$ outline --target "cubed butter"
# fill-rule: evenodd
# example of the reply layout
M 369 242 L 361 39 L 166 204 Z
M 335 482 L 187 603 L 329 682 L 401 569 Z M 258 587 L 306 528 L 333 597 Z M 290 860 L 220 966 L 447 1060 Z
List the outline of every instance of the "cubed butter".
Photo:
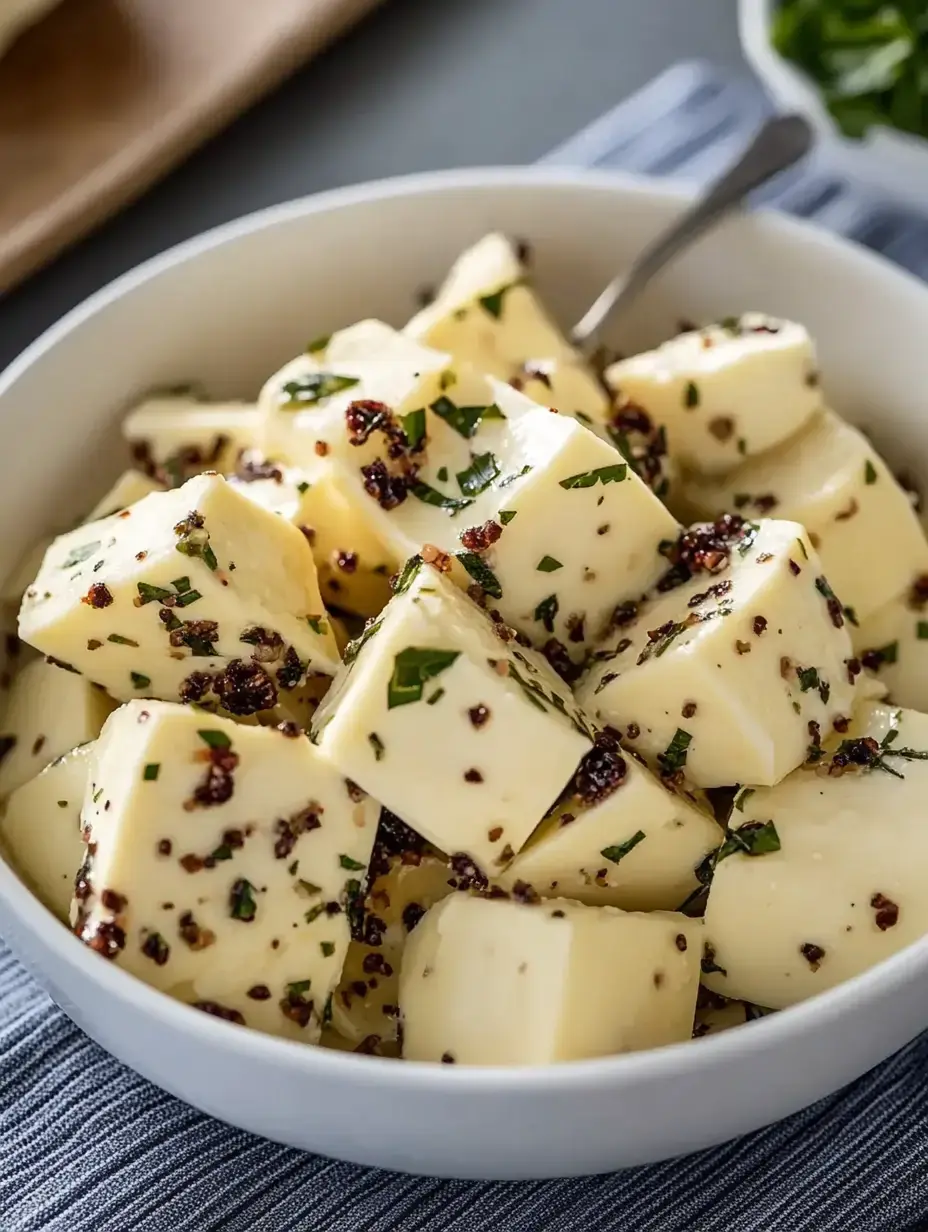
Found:
M 752 524 L 737 517 L 689 528 L 667 555 L 676 563 L 658 592 L 696 567 L 696 575 L 638 607 L 633 604 L 616 611 L 616 631 L 598 652 L 576 695 L 587 713 L 624 731 L 632 746 L 664 771 L 680 771 L 698 787 L 724 786 L 739 782 L 772 785 L 801 763 L 816 730 L 827 733 L 835 717 L 850 714 L 859 662 L 855 664 L 846 623 L 806 532 L 795 522 L 764 520 Z
M 202 475 L 173 491 L 152 493 L 126 511 L 59 537 L 49 548 L 38 576 L 26 593 L 20 615 L 20 633 L 24 640 L 102 685 L 118 700 L 144 695 L 186 701 L 218 701 L 229 712 L 245 715 L 270 708 L 312 674 L 332 675 L 340 660 L 324 611 L 311 552 L 304 536 L 285 520 L 261 508 L 217 475 Z
M 350 918 L 358 907 L 380 808 L 354 784 L 346 781 L 302 735 L 286 729 L 245 726 L 172 703 L 132 701 L 113 713 L 92 756 L 82 817 L 89 841 L 87 857 L 76 884 L 73 910 L 75 931 L 85 944 L 151 985 L 222 1019 L 311 1043 L 317 1042 L 349 946 Z
M 313 719 L 313 738 L 336 766 L 442 851 L 462 858 L 461 868 L 475 862 L 485 874 L 503 865 L 518 851 L 569 780 L 591 742 L 591 731 L 567 689 L 541 656 L 516 644 L 509 629 L 496 623 L 435 569 L 415 562 L 405 569 L 398 591 L 382 614 L 346 652 L 345 664 Z
M 240 402 L 212 403 L 182 394 L 150 397 L 129 412 L 122 424 L 123 436 L 129 445 L 135 462 L 146 473 L 169 487 L 178 487 L 192 476 L 206 470 L 226 473 L 234 469 L 238 457 L 242 450 L 254 447 L 262 418 L 253 404 Z
M 491 1065 L 542 1065 L 662 1046 L 691 1037 L 699 974 L 699 949 L 689 938 L 700 931 L 699 922 L 669 913 L 634 914 L 557 899 L 531 903 L 454 894 L 429 910 L 407 941 L 400 981 L 405 1060 Z
M 45 906 L 63 922 L 67 923 L 77 872 L 84 858 L 84 844 L 81 837 L 81 814 L 92 744 L 85 744 L 57 758 L 33 778 L 16 789 L 9 798 L 0 825 L 0 838 L 20 876 Z
M 529 884 L 541 897 L 567 897 L 594 905 L 606 904 L 631 910 L 677 909 L 697 887 L 695 869 L 722 841 L 718 824 L 698 807 L 682 784 L 667 778 L 666 785 L 607 735 L 601 734 L 594 749 L 584 757 L 567 791 L 498 880 L 509 889 L 518 882 Z
M 40 659 L 34 659 L 23 667 L 13 679 L 0 728 L 0 798 L 4 798 L 40 773 L 48 764 L 76 746 L 95 740 L 114 705 L 104 691 L 80 676 Z
M 744 789 L 731 815 L 732 835 L 715 866 L 705 918 L 704 982 L 717 992 L 779 1010 L 857 975 L 928 933 L 928 911 L 924 891 L 928 856 L 928 716 L 871 702 L 860 708 L 850 730 L 837 745 L 833 739 L 817 763 L 797 770 L 773 789 Z
M 797 521 L 806 526 L 832 587 L 857 620 L 863 621 L 905 588 L 915 573 L 928 571 L 928 542 L 909 498 L 864 435 L 830 411 L 816 417 L 802 433 L 764 457 L 750 461 L 720 482 L 692 480 L 684 487 L 684 501 L 693 516 L 713 518 L 723 511 L 738 511 L 747 516 L 775 516 Z
M 685 332 L 650 351 L 620 361 L 606 370 L 606 381 L 622 402 L 639 407 L 667 429 L 671 453 L 686 468 L 709 475 L 725 474 L 747 458 L 776 446 L 797 432 L 822 405 L 814 348 L 803 326 L 754 313 L 696 330 Z

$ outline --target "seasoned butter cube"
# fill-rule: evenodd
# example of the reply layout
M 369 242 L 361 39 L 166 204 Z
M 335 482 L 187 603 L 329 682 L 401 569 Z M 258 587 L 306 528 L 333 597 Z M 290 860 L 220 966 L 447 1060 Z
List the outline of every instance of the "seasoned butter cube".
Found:
M 904 593 L 885 604 L 851 631 L 854 649 L 862 664 L 888 690 L 889 698 L 894 704 L 924 711 L 928 710 L 928 594 L 928 574 L 919 574 Z
M 122 431 L 138 466 L 169 488 L 179 486 L 192 476 L 206 470 L 224 473 L 233 470 L 240 452 L 255 445 L 261 417 L 255 405 L 246 403 L 208 403 L 189 396 L 153 396 L 132 410 L 123 421 Z
M 589 729 L 567 689 L 539 655 L 518 646 L 507 628 L 496 624 L 436 570 L 413 561 L 404 572 L 399 590 L 382 614 L 346 652 L 346 663 L 313 719 L 313 738 L 338 768 L 445 853 L 466 856 L 488 872 L 518 851 L 572 775 L 591 742 Z
M 26 883 L 45 906 L 67 924 L 76 875 L 84 857 L 80 815 L 84 796 L 92 744 L 85 744 L 57 758 L 36 776 L 15 790 L 10 797 L 0 824 L 0 842 L 10 854 L 13 865 Z
M 541 897 L 562 896 L 594 905 L 606 904 L 630 910 L 677 909 L 697 887 L 695 869 L 722 841 L 717 823 L 698 808 L 683 787 L 668 779 L 666 785 L 604 734 L 597 737 L 596 747 L 585 756 L 568 790 L 498 880 L 506 887 L 527 882 Z
M 704 980 L 715 992 L 782 1009 L 858 974 L 924 936 L 928 928 L 928 907 L 924 893 L 928 854 L 928 716 L 869 702 L 860 708 L 850 730 L 838 744 L 835 737 L 817 763 L 797 770 L 771 790 L 744 789 L 729 820 L 733 835 L 721 850 L 711 885 L 705 919 Z
M 33 778 L 51 762 L 76 746 L 95 740 L 114 705 L 103 691 L 80 676 L 36 658 L 22 668 L 13 681 L 0 727 L 0 799 Z
M 324 359 L 325 365 L 349 363 L 374 359 L 383 359 L 401 362 L 423 360 L 427 363 L 433 354 L 432 348 L 424 347 L 398 330 L 376 319 L 365 319 L 335 333 L 325 340 L 324 347 L 310 349 L 310 353 L 318 362 Z
M 806 527 L 833 588 L 860 622 L 902 591 L 917 571 L 928 571 L 928 543 L 908 497 L 864 435 L 829 411 L 815 418 L 804 432 L 763 458 L 748 462 L 719 484 L 693 480 L 684 490 L 684 500 L 696 516 L 713 518 L 723 511 L 738 510 L 746 516 L 770 515 L 798 521 Z
M 341 1036 L 355 1045 L 376 1037 L 380 1045 L 394 1043 L 398 1038 L 399 973 L 407 938 L 427 909 L 451 893 L 454 875 L 446 859 L 440 855 L 422 852 L 415 863 L 397 858 L 375 880 L 365 900 L 365 940 L 353 940 L 349 947 L 341 979 L 332 1002 L 332 1025 Z
M 672 454 L 686 467 L 708 475 L 726 474 L 743 460 L 781 443 L 798 431 L 822 405 L 814 349 L 806 330 L 799 324 L 748 313 L 738 319 L 681 334 L 655 349 L 621 361 L 607 369 L 606 382 L 623 401 L 644 409 L 655 421 L 666 426 Z
M 385 549 L 362 515 L 367 510 L 342 492 L 338 477 L 331 474 L 311 479 L 316 472 L 274 463 L 252 464 L 246 454 L 246 464 L 230 482 L 244 496 L 295 525 L 310 543 L 317 570 L 320 590 L 325 603 L 364 617 L 377 615 L 390 598 L 389 576 L 398 568 L 393 555 Z
M 320 596 L 311 552 L 304 536 L 283 519 L 260 508 L 217 475 L 204 475 L 188 481 L 181 489 L 149 495 L 126 511 L 59 537 L 48 550 L 38 577 L 26 593 L 20 615 L 20 635 L 37 648 L 104 686 L 116 699 L 149 696 L 190 701 L 218 701 L 230 712 L 243 715 L 270 708 L 311 674 L 332 675 L 340 661 Z
M 770 785 L 780 780 L 803 761 L 816 731 L 827 732 L 834 717 L 850 714 L 859 663 L 855 663 L 843 615 L 805 530 L 796 523 L 781 521 L 744 522 L 736 517 L 686 530 L 669 556 L 676 562 L 658 591 L 679 581 L 695 566 L 695 575 L 643 604 L 640 610 L 633 604 L 616 612 L 616 631 L 603 646 L 577 692 L 581 706 L 598 719 L 624 730 L 636 749 L 664 771 L 682 771 L 695 786 L 710 787 L 743 782 Z
M 153 492 L 161 490 L 163 485 L 141 471 L 134 469 L 127 469 L 116 481 L 112 487 L 98 502 L 84 520 L 86 522 L 96 521 L 119 512 L 142 499 Z
M 206 1012 L 271 1033 L 315 1043 L 349 945 L 349 914 L 358 902 L 376 831 L 379 806 L 340 774 L 293 727 L 244 726 L 176 704 L 134 701 L 118 709 L 107 723 L 93 755 L 82 817 L 89 838 L 86 861 L 76 884 L 73 914 L 77 935 L 91 948 L 155 987 Z
M 699 947 L 690 940 L 699 933 L 699 922 L 669 913 L 627 914 L 610 907 L 590 907 L 559 898 L 533 903 L 454 894 L 430 910 L 410 936 L 403 960 L 400 987 L 405 1059 L 492 1065 L 548 1064 L 656 1047 L 690 1038 L 699 981 Z

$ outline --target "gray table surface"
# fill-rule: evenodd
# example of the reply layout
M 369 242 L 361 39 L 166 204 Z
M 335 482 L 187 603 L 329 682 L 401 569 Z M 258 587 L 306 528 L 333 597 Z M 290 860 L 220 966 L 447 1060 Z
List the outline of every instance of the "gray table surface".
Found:
M 677 60 L 698 56 L 724 66 L 740 63 L 734 0 L 387 0 L 383 6 L 332 49 L 247 114 L 136 204 L 0 301 L 0 370 L 48 325 L 97 288 L 144 259 L 211 226 L 270 204 L 332 187 L 390 175 L 450 166 L 530 163 Z

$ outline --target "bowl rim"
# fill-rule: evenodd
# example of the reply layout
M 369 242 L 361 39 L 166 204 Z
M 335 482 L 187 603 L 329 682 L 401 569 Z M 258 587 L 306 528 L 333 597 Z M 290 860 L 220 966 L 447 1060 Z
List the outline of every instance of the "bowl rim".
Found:
M 657 1076 L 683 1079 L 710 1064 L 772 1048 L 800 1038 L 811 1024 L 826 1031 L 861 1001 L 891 996 L 900 986 L 928 973 L 928 934 L 862 973 L 795 1006 L 717 1035 L 638 1052 L 539 1066 L 442 1065 L 341 1052 L 238 1027 L 204 1014 L 152 987 L 117 966 L 103 962 L 52 915 L 0 855 L 0 896 L 20 926 L 39 937 L 43 948 L 59 962 L 73 968 L 106 997 L 132 1005 L 168 1029 L 194 1035 L 203 1044 L 268 1064 L 298 1068 L 310 1078 L 323 1069 L 331 1079 L 359 1077 L 384 1091 L 414 1090 L 450 1096 L 463 1092 L 521 1094 L 633 1085 Z M 100 311 L 154 279 L 200 255 L 291 220 L 387 199 L 513 188 L 564 189 L 652 199 L 683 208 L 693 196 L 691 186 L 621 172 L 541 165 L 532 167 L 464 168 L 391 177 L 301 197 L 241 216 L 185 240 L 135 266 L 93 293 L 48 328 L 0 373 L 0 413 L 5 393 L 63 340 Z M 920 280 L 883 257 L 804 221 L 763 209 L 741 216 L 740 223 L 831 254 L 835 260 L 853 263 L 898 295 L 928 297 L 928 289 Z

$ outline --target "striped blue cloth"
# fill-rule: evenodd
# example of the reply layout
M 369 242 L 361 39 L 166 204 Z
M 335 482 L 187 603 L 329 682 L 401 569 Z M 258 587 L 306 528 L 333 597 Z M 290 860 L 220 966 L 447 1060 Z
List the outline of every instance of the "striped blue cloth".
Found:
M 406 1177 L 325 1160 L 262 1141 L 203 1116 L 122 1067 L 79 1032 L 0 943 L 0 1232 L 478 1232 L 905 1232 L 928 1226 L 928 1036 L 921 1038 L 851 1087 L 776 1126 L 687 1159 L 601 1177 L 530 1183 L 469 1183 Z M 764 114 L 767 104 L 753 84 L 725 79 L 702 65 L 683 65 L 671 71 L 550 156 L 548 161 L 580 163 L 704 179 L 718 172 Z M 840 178 L 825 159 L 783 179 L 765 194 L 768 202 L 817 219 L 928 275 L 928 224 Z

